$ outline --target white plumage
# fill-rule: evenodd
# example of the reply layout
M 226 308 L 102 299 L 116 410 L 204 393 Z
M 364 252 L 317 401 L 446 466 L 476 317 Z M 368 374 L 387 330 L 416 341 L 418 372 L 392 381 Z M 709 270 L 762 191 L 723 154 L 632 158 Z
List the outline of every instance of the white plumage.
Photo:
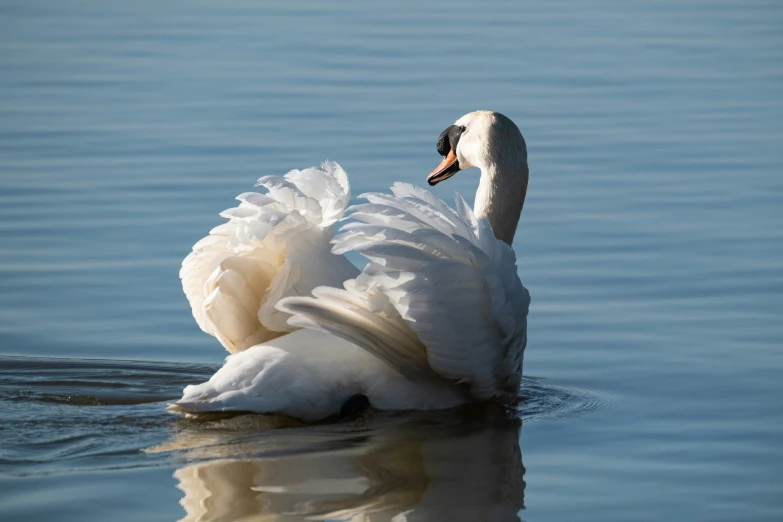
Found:
M 514 123 L 498 113 L 480 111 L 466 115 L 441 135 L 439 150 L 446 158 L 429 178 L 432 185 L 461 169 L 476 165 L 483 172 L 474 213 L 460 196 L 454 210 L 426 190 L 400 183 L 393 184 L 392 194 L 365 194 L 366 203 L 351 209 L 354 222 L 343 226 L 338 237 L 333 237 L 334 224 L 343 217 L 350 195 L 347 176 L 336 163 L 259 180 L 269 193 L 239 195 L 240 205 L 221 214 L 229 220 L 196 244 L 181 268 L 182 284 L 200 328 L 216 337 L 233 354 L 209 382 L 189 387 L 173 409 L 188 412 L 232 410 L 281 413 L 312 421 L 337 413 L 350 396 L 362 393 L 378 409 L 436 409 L 476 400 L 514 401 L 522 372 L 529 295 L 517 275 L 515 256 L 510 244 L 524 200 L 528 180 L 526 145 Z M 342 255 L 351 250 L 363 254 L 370 262 L 361 273 Z
M 345 279 L 358 275 L 358 269 L 341 256 L 335 256 L 329 253 L 334 224 L 343 217 L 350 195 L 348 179 L 341 166 L 329 161 L 319 169 L 293 170 L 283 177 L 269 176 L 260 179 L 257 184 L 268 189 L 267 195 L 251 192 L 238 195 L 239 205 L 220 214 L 229 221 L 210 231 L 209 235 L 195 244 L 192 251 L 183 262 L 180 275 L 185 293 L 191 305 L 194 317 L 202 330 L 216 337 L 231 354 L 295 330 L 287 323 L 288 315 L 275 308 L 278 301 L 285 296 L 309 294 L 317 285 L 340 285 Z

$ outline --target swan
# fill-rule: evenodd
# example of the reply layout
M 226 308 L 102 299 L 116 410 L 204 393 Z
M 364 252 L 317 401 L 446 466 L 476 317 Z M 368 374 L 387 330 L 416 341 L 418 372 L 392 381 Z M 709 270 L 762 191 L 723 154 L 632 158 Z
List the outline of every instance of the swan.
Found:
M 489 110 L 466 113 L 438 136 L 437 150 L 443 159 L 426 179 L 431 187 L 468 168 L 476 167 L 482 172 L 473 210 L 458 194 L 453 209 L 425 189 L 395 182 L 390 194 L 372 193 L 360 196 L 368 202 L 348 209 L 353 222 L 343 225 L 335 236 L 335 225 L 344 218 L 351 191 L 346 173 L 336 162 L 258 180 L 268 192 L 239 194 L 239 205 L 220 214 L 228 220 L 197 242 L 182 264 L 180 278 L 199 328 L 216 337 L 231 354 L 208 382 L 186 387 L 182 398 L 168 407 L 172 411 L 187 414 L 216 411 L 244 411 L 281 414 L 307 421 L 317 421 L 367 403 L 380 410 L 435 410 L 477 401 L 516 402 L 527 338 L 527 314 L 531 297 L 517 274 L 516 259 L 511 245 L 524 203 L 529 175 L 525 140 L 517 127 L 507 116 Z M 369 262 L 361 271 L 345 258 L 345 252 L 360 252 Z

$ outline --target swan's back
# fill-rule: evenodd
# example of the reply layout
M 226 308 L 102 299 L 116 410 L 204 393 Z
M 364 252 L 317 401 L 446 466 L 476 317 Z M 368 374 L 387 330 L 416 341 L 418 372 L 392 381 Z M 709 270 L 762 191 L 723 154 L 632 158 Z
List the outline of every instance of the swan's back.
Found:
M 335 239 L 334 254 L 358 251 L 371 261 L 360 276 L 345 283 L 343 289 L 319 287 L 314 290 L 314 297 L 295 297 L 282 300 L 278 307 L 294 315 L 289 321 L 294 325 L 321 329 L 355 343 L 411 379 L 444 378 L 466 384 L 475 400 L 495 398 L 511 402 L 516 396 L 521 378 L 523 354 L 527 339 L 526 326 L 530 297 L 517 275 L 515 255 L 510 246 L 496 239 L 487 219 L 477 219 L 463 199 L 458 197 L 455 211 L 428 191 L 398 182 L 392 187 L 393 194 L 367 194 L 363 196 L 370 203 L 356 207 L 351 217 L 359 222 L 346 225 Z

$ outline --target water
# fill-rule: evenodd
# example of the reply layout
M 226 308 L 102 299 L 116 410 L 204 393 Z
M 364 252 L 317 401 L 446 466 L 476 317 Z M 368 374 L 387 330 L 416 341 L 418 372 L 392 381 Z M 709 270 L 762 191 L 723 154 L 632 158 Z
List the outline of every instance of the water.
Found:
M 345 519 L 362 513 L 381 521 L 403 512 L 412 520 L 595 520 L 779 520 L 783 514 L 783 405 L 783 323 L 783 148 L 783 8 L 773 2 L 485 3 L 396 3 L 360 8 L 343 1 L 270 7 L 254 2 L 16 2 L 0 1 L 0 453 L 0 519 L 127 520 Z M 220 220 L 215 215 L 262 176 L 335 159 L 349 172 L 355 195 L 403 181 L 420 184 L 439 159 L 434 150 L 436 135 L 463 113 L 480 108 L 499 109 L 518 123 L 528 143 L 532 180 L 515 244 L 522 278 L 532 295 L 523 402 L 516 413 L 463 411 L 434 416 L 384 415 L 310 427 L 252 416 L 186 422 L 163 411 L 184 385 L 206 379 L 225 356 L 217 342 L 197 329 L 178 284 L 178 265 L 193 243 Z M 477 174 L 468 170 L 435 188 L 440 197 L 475 193 Z

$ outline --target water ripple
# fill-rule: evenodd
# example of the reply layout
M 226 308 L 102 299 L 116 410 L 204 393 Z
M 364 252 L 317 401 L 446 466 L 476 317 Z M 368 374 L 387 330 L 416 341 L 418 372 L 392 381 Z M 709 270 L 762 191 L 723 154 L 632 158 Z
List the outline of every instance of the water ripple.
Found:
M 495 408 L 479 405 L 443 412 L 375 413 L 352 422 L 331 422 L 308 426 L 294 420 L 270 415 L 240 414 L 212 414 L 189 420 L 165 412 L 165 404 L 179 397 L 183 386 L 208 379 L 216 368 L 209 365 L 129 361 L 0 357 L 0 405 L 3 418 L 0 448 L 0 472 L 21 475 L 67 471 L 162 465 L 184 452 L 190 461 L 243 455 L 285 455 L 326 451 L 407 433 L 452 436 L 462 430 L 480 429 L 498 422 L 539 422 L 571 418 L 588 413 L 610 402 L 605 394 L 539 378 L 523 378 L 520 402 L 512 416 Z
M 525 422 L 536 422 L 558 420 L 577 417 L 613 404 L 613 398 L 608 394 L 599 390 L 582 388 L 537 377 L 523 377 L 519 404 L 516 411 L 520 418 Z

